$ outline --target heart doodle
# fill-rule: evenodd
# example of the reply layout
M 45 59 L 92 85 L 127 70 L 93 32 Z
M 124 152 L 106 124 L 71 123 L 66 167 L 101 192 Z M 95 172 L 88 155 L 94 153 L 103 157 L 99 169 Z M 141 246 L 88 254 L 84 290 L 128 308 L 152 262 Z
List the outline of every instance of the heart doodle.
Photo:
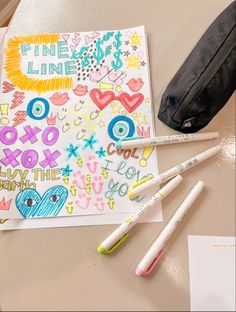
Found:
M 40 195 L 35 189 L 26 189 L 22 191 L 17 195 L 16 200 L 16 206 L 19 211 L 24 218 L 35 217 L 42 217 L 57 216 L 57 215 L 63 206 L 66 201 L 68 197 L 68 192 L 66 188 L 62 186 L 55 186 L 50 188 L 44 193 L 42 197 Z
M 143 87 L 144 83 L 142 80 L 142 78 L 137 78 L 139 79 L 132 78 L 132 80 L 131 78 L 127 84 L 131 91 L 136 92 L 137 92 Z
M 72 42 L 76 45 L 78 45 L 81 40 L 80 38 L 74 38 L 76 39 L 72 39 Z
M 85 43 L 87 44 L 91 42 L 92 40 L 93 42 L 93 38 L 94 39 L 100 35 L 100 33 L 95 31 L 96 32 L 93 32 L 92 36 L 86 35 L 85 38 Z
M 120 94 L 119 99 L 119 100 L 121 103 L 129 113 L 133 112 L 137 107 L 141 105 L 144 99 L 144 95 L 140 93 L 136 93 L 136 94 L 130 96 L 128 93 L 124 92 Z
M 99 71 L 92 72 L 90 75 L 90 80 L 94 82 L 97 82 L 101 80 L 106 76 L 107 76 L 108 73 L 112 71 L 108 69 L 110 68 L 108 66 L 104 66 L 100 68 Z
M 116 99 L 114 92 L 110 91 L 101 92 L 99 89 L 92 89 L 89 94 L 92 100 L 97 106 L 100 110 L 102 110 L 114 100 Z
M 113 73 L 109 74 L 108 79 L 109 77 L 109 80 L 113 82 L 117 85 L 121 85 L 123 83 L 123 79 L 128 75 L 124 74 L 121 70 L 119 70 L 115 73 Z
M 72 51 L 74 51 L 76 49 L 77 45 L 70 45 L 71 52 Z
M 95 38 L 99 36 L 101 34 L 99 32 L 95 31 L 93 33 L 93 38 Z
M 63 40 L 68 41 L 68 40 L 70 37 L 70 35 L 68 34 L 62 34 L 62 36 Z

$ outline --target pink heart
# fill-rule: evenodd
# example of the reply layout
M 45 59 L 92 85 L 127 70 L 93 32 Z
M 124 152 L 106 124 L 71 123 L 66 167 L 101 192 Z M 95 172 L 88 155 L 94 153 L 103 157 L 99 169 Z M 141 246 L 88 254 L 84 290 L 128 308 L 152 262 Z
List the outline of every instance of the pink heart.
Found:
M 130 96 L 128 93 L 125 92 L 120 94 L 119 99 L 121 103 L 129 113 L 132 113 L 137 107 L 141 105 L 144 99 L 144 95 L 140 93 L 136 93 L 136 94 Z
M 124 74 L 123 74 L 121 70 L 119 70 L 115 73 L 111 73 L 108 77 L 110 81 L 115 82 L 115 84 L 120 85 L 123 83 L 123 79 L 128 75 Z
M 68 34 L 62 34 L 62 38 L 66 41 L 70 38 L 70 35 Z
M 108 105 L 116 98 L 114 93 L 112 91 L 108 91 L 102 92 L 98 89 L 92 89 L 89 94 L 90 94 L 90 96 L 93 101 L 97 106 L 100 110 L 102 110 Z
M 85 42 L 86 44 L 90 43 L 93 39 L 93 38 L 87 35 L 85 37 Z
M 77 45 L 70 45 L 71 52 L 72 51 L 74 51 L 76 49 Z
M 100 80 L 106 76 L 108 74 L 109 70 L 108 66 L 103 66 L 103 68 L 102 66 L 98 72 L 92 72 L 90 75 L 90 80 L 96 82 Z
M 81 40 L 82 39 L 78 38 L 76 39 L 72 39 L 72 42 L 76 45 L 78 45 Z
M 96 31 L 94 32 L 93 33 L 93 37 L 95 38 L 99 36 L 100 34 L 100 33 Z

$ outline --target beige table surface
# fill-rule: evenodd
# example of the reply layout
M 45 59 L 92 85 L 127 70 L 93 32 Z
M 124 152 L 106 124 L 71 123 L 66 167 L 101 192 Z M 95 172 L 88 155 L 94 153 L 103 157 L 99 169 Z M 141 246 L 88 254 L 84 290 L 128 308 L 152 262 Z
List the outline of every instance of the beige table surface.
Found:
M 140 224 L 134 230 L 128 243 L 116 253 L 108 256 L 99 255 L 96 251 L 96 247 L 116 226 L 106 226 L 10 231 L 0 233 L 0 310 L 69 310 L 102 311 L 109 310 L 118 311 L 122 310 L 145 311 L 190 310 L 188 256 L 187 235 L 202 235 L 231 236 L 235 235 L 235 202 L 234 191 L 235 187 L 234 148 L 235 98 L 235 94 L 223 109 L 204 130 L 211 131 L 219 131 L 221 138 L 225 143 L 223 153 L 183 174 L 184 183 L 164 201 L 164 223 Z M 232 0 L 162 0 L 112 0 L 108 1 L 102 0 L 22 0 L 9 29 L 9 35 L 23 35 L 47 32 L 67 32 L 124 28 L 144 24 L 149 37 L 150 55 L 154 105 L 157 113 L 162 92 L 171 78 L 207 27 L 219 13 L 229 4 Z M 134 268 L 182 199 L 197 180 L 202 180 L 207 184 L 207 189 L 198 201 L 193 209 L 185 218 L 167 245 L 167 253 L 151 277 L 146 279 L 136 277 L 133 273 Z M 184 159 L 197 153 L 213 144 L 212 142 L 194 143 L 161 147 L 158 153 L 160 172 Z M 176 133 L 156 119 L 157 134 L 162 135 Z

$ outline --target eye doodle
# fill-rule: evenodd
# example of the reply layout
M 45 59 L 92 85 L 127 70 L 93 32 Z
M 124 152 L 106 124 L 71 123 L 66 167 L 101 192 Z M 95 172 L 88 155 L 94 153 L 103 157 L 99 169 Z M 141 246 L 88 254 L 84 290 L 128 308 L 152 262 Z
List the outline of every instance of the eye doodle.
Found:
M 42 98 L 35 98 L 29 102 L 27 109 L 27 113 L 29 117 L 35 120 L 40 120 L 44 119 L 48 116 L 49 110 L 49 103 L 46 99 Z
M 133 121 L 129 118 L 125 116 L 115 116 L 117 117 L 113 118 L 109 124 L 108 129 L 108 133 L 111 139 L 115 141 L 119 141 L 121 139 L 134 136 L 135 128 Z
M 53 195 L 48 199 L 52 202 L 55 203 L 59 201 L 60 197 L 59 195 Z
M 24 203 L 27 207 L 31 207 L 35 206 L 36 202 L 37 204 L 36 200 L 32 199 L 33 198 L 28 198 L 28 199 L 24 201 Z

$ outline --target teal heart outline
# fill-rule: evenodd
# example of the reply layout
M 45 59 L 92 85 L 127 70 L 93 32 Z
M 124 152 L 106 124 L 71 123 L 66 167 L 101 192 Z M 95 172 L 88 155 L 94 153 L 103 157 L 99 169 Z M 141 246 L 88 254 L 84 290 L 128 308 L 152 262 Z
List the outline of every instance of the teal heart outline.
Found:
M 64 186 L 56 186 L 49 188 L 41 197 L 37 190 L 30 188 L 24 190 L 17 194 L 15 202 L 17 208 L 21 214 L 24 218 L 37 217 L 52 217 L 56 216 L 62 208 L 66 201 L 68 197 L 68 190 Z

